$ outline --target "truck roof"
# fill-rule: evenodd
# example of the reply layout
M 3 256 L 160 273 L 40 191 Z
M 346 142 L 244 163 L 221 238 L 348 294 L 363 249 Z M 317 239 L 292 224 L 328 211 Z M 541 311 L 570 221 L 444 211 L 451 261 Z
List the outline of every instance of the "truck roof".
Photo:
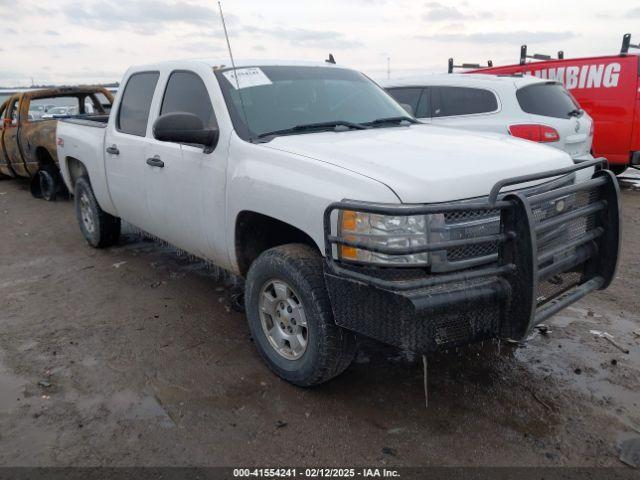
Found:
M 541 79 L 531 75 L 515 76 L 507 75 L 467 74 L 452 73 L 454 74 L 431 74 L 379 81 L 378 83 L 384 87 L 404 87 L 415 86 L 438 85 L 468 85 L 472 84 L 476 85 L 485 84 L 488 86 L 498 83 L 510 83 L 519 88 L 532 84 L 539 83 L 547 83 L 551 80 Z
M 164 61 L 158 63 L 132 66 L 131 69 L 135 70 L 146 69 L 158 69 L 176 67 L 183 68 L 190 65 L 200 65 L 204 64 L 213 68 L 231 68 L 231 62 L 229 58 L 219 59 L 196 58 L 198 59 L 191 59 Z M 248 67 L 277 66 L 309 66 L 322 67 L 349 68 L 342 66 L 342 67 L 326 61 L 299 61 L 271 59 L 234 59 L 236 68 Z

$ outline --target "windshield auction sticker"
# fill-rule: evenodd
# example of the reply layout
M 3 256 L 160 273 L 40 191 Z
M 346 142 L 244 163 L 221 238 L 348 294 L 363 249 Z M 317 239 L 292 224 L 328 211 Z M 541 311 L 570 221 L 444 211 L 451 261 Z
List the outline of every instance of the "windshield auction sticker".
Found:
M 240 88 L 240 89 L 266 85 L 271 85 L 272 83 L 270 79 L 266 75 L 259 67 L 251 67 L 249 68 L 241 68 L 222 72 L 224 75 L 234 88 Z

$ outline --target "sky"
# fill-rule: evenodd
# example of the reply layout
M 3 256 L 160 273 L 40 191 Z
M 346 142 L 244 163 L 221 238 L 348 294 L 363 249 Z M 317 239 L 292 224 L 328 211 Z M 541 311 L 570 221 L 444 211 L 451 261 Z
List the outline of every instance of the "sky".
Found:
M 331 51 L 339 64 L 359 69 L 376 79 L 386 78 L 389 57 L 392 78 L 418 74 L 445 71 L 449 56 L 460 62 L 480 63 L 492 59 L 495 65 L 517 63 L 521 44 L 527 43 L 531 52 L 552 54 L 563 49 L 567 57 L 613 54 L 619 51 L 623 33 L 632 33 L 632 43 L 640 43 L 640 1 L 564 0 L 474 1 L 366 0 L 222 0 L 234 57 L 255 59 L 324 60 Z M 228 58 L 216 0 L 0 0 L 0 35 L 0 86 L 30 86 L 33 80 L 36 84 L 74 84 L 118 81 L 128 66 L 184 58 Z

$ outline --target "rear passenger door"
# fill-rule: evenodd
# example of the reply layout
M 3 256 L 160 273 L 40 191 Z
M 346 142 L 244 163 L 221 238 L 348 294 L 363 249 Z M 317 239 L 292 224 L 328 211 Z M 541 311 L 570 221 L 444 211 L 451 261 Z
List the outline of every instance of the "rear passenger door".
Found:
M 506 128 L 500 120 L 498 114 L 500 107 L 496 94 L 490 90 L 481 88 L 441 86 L 432 86 L 430 90 L 431 110 L 432 123 L 435 125 L 482 131 L 493 131 L 506 134 Z
M 146 187 L 148 207 L 159 237 L 193 254 L 212 259 L 208 230 L 213 229 L 223 231 L 225 219 L 222 215 L 222 203 L 215 200 L 225 193 L 216 189 L 216 180 L 225 181 L 217 170 L 225 167 L 226 155 L 221 154 L 220 141 L 212 153 L 204 153 L 202 146 L 160 141 L 151 136 L 145 156 L 152 161 L 147 166 Z M 165 114 L 180 112 L 191 113 L 199 117 L 205 128 L 218 127 L 212 101 L 205 82 L 199 73 L 189 70 L 173 70 L 163 81 L 163 91 L 160 104 L 155 106 L 154 119 Z
M 7 112 L 7 121 L 5 125 L 4 136 L 3 138 L 6 157 L 13 171 L 20 176 L 28 176 L 21 154 L 18 140 L 19 132 L 19 112 L 20 96 L 13 96 L 10 101 Z
M 147 206 L 145 187 L 145 177 L 148 173 L 148 166 L 146 162 L 146 152 L 150 135 L 149 114 L 160 74 L 156 71 L 134 72 L 125 82 L 118 108 L 110 122 L 105 139 L 104 161 L 112 200 L 120 217 L 150 233 L 154 233 L 155 227 Z

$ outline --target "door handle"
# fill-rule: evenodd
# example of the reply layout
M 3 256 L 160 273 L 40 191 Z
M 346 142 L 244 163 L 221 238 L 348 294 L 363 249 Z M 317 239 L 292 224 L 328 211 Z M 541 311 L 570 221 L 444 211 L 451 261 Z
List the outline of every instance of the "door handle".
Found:
M 148 158 L 146 161 L 147 164 L 151 166 L 156 167 L 162 168 L 164 167 L 164 163 L 160 158 L 159 156 L 153 156 L 155 157 Z
M 107 153 L 113 155 L 119 155 L 119 151 L 116 145 L 114 145 L 107 147 L 106 150 Z

